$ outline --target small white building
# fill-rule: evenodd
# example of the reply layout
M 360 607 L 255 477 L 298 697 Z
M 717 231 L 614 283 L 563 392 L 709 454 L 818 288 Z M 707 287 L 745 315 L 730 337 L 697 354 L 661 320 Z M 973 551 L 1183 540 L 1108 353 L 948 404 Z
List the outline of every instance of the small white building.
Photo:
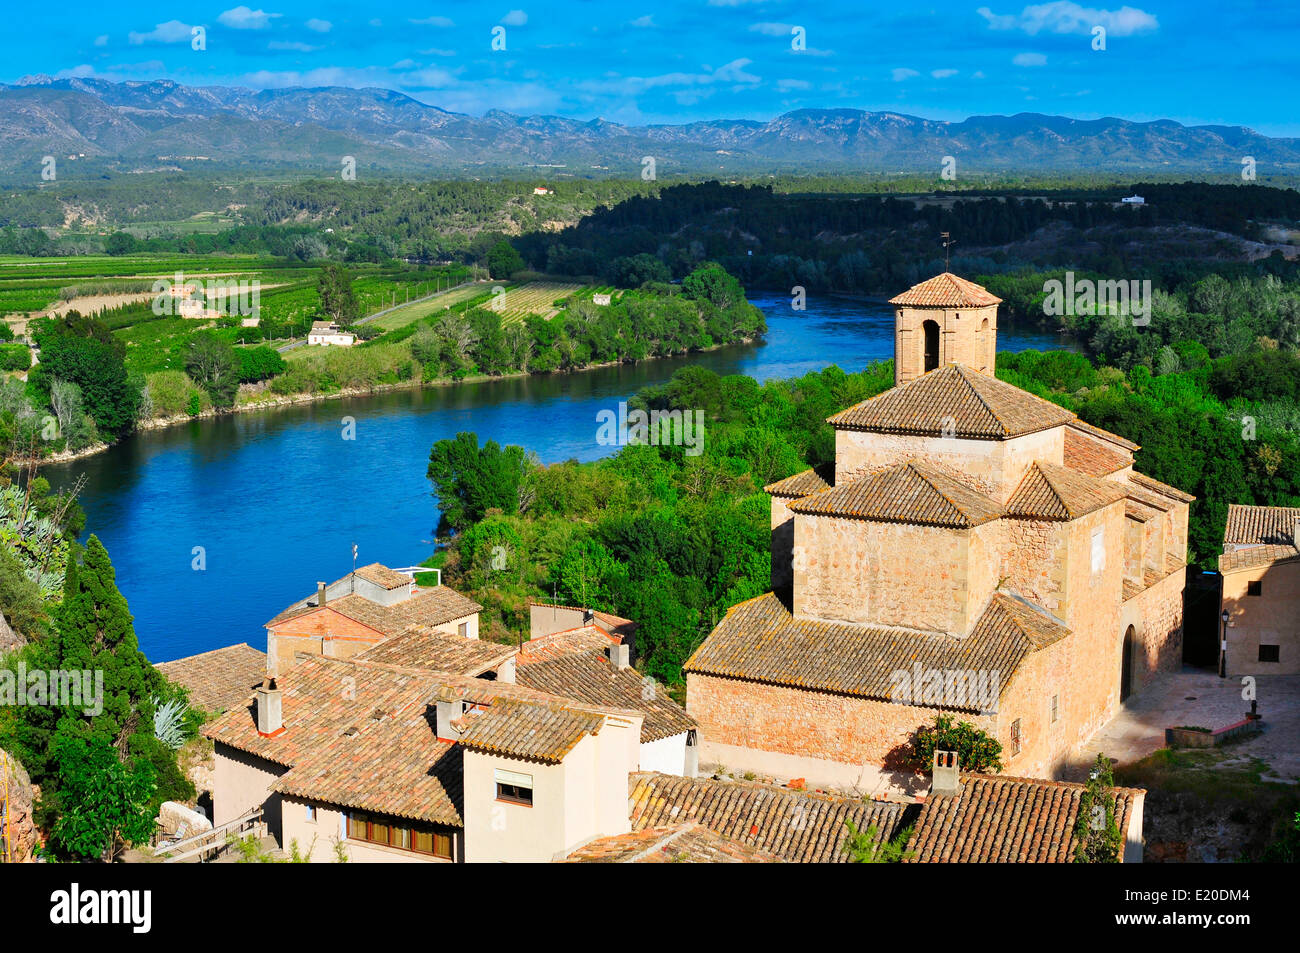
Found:
M 1145 201 L 1144 197 L 1136 195 L 1122 198 L 1121 202 L 1124 204 L 1133 205 L 1144 205 Z
M 349 332 L 343 331 L 336 323 L 328 321 L 314 321 L 308 336 L 307 342 L 308 346 L 336 346 L 351 347 L 355 342 L 355 335 Z
M 553 190 L 545 187 L 540 186 L 534 188 L 533 193 L 535 195 L 546 195 L 553 194 Z
M 610 294 L 594 293 L 592 299 L 593 303 L 598 306 L 610 306 L 612 298 Z

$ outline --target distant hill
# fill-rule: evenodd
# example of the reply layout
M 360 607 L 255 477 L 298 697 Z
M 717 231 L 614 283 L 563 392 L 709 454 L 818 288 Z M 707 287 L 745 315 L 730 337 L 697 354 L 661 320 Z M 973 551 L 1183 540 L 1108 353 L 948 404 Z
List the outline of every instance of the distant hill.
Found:
M 1120 119 L 1081 120 L 1027 113 L 944 122 L 897 113 L 841 109 L 800 109 L 764 122 L 726 119 L 675 125 L 626 126 L 601 120 L 585 122 L 551 116 L 519 116 L 494 110 L 479 118 L 451 112 L 387 89 L 334 87 L 255 90 L 226 87 L 192 87 L 165 80 L 117 83 L 102 80 L 34 78 L 0 88 L 0 168 L 37 167 L 43 155 L 84 157 L 90 167 L 117 172 L 229 166 L 338 173 L 343 155 L 355 156 L 358 169 L 459 174 L 562 167 L 569 174 L 639 176 L 643 156 L 655 157 L 658 175 L 817 171 L 938 173 L 944 155 L 956 157 L 958 172 L 988 173 L 1105 171 L 1138 174 L 1232 175 L 1247 155 L 1255 158 L 1261 175 L 1300 174 L 1300 139 L 1270 138 L 1240 126 L 1185 126 L 1169 120 L 1139 123 Z

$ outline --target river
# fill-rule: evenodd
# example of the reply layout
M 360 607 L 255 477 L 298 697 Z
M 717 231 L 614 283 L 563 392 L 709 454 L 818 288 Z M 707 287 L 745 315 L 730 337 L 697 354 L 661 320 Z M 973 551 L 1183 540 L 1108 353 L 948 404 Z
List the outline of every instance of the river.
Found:
M 770 331 L 764 342 L 695 355 L 565 375 L 515 378 L 317 402 L 232 415 L 139 433 L 98 455 L 44 469 L 53 486 L 64 486 L 83 473 L 87 530 L 105 543 L 133 615 L 141 649 L 154 661 L 165 661 L 243 641 L 265 649 L 264 623 L 290 603 L 313 592 L 317 580 L 333 581 L 351 570 L 351 544 L 358 546 L 358 564 L 415 565 L 431 555 L 437 514 L 425 474 L 429 449 L 435 441 L 468 430 L 503 444 L 520 444 L 548 463 L 566 459 L 593 460 L 616 449 L 596 444 L 597 415 L 647 385 L 665 382 L 677 368 L 694 363 L 723 374 L 743 373 L 761 380 L 795 377 L 834 363 L 850 371 L 892 355 L 893 311 L 883 300 L 832 296 L 810 298 L 805 312 L 792 312 L 789 296 L 751 295 L 766 316 Z M 1070 346 L 1057 335 L 1034 329 L 1000 328 L 998 350 L 1050 349 Z M 355 439 L 345 439 L 344 416 L 355 419 Z

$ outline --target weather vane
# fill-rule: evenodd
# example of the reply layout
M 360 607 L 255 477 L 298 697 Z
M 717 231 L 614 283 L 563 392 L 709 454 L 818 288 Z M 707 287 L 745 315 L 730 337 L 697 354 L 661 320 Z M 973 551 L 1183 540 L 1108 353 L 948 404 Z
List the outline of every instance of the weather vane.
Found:
M 950 232 L 942 232 L 941 237 L 943 240 L 943 246 L 945 250 L 945 272 L 950 272 L 950 264 L 949 247 L 956 242 L 950 238 Z

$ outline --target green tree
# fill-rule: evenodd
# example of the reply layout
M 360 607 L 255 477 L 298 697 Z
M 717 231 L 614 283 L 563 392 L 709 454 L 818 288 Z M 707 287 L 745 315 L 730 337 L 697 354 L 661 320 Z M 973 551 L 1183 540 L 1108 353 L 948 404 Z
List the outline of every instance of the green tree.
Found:
M 201 332 L 195 336 L 186 355 L 185 365 L 186 371 L 194 382 L 207 391 L 214 405 L 218 407 L 229 407 L 233 405 L 238 389 L 241 373 L 241 362 L 234 347 L 228 342 L 209 332 Z
M 318 282 L 318 291 L 322 313 L 341 326 L 353 323 L 360 315 L 360 307 L 352 287 L 352 279 L 347 270 L 340 265 L 329 264 L 322 267 Z
M 449 528 L 459 531 L 482 518 L 488 508 L 498 508 L 505 514 L 518 513 L 520 506 L 520 489 L 532 465 L 521 446 L 509 446 L 503 449 L 494 441 L 488 441 L 480 448 L 477 435 L 471 432 L 461 432 L 452 440 L 443 439 L 436 442 L 431 449 L 427 475 L 433 485 L 441 514 L 439 532 Z
M 849 855 L 849 863 L 897 863 L 912 856 L 905 848 L 911 832 L 910 826 L 899 832 L 892 840 L 884 841 L 880 838 L 876 825 L 870 825 L 864 830 L 859 830 L 852 820 L 845 820 L 845 826 L 848 832 L 842 845 L 843 852 Z
M 1110 762 L 1099 753 L 1079 801 L 1078 813 L 1073 832 L 1075 844 L 1073 863 L 1120 863 L 1123 839 L 1118 826 L 1115 795 L 1112 790 L 1114 783 Z
M 961 770 L 983 773 L 996 773 L 1002 770 L 1001 754 L 1002 746 L 996 739 L 965 721 L 954 723 L 951 715 L 938 715 L 933 726 L 924 725 L 919 727 L 914 735 L 911 749 L 907 759 L 910 766 L 917 770 L 928 770 L 932 767 L 935 750 L 956 751 Z
M 522 257 L 508 241 L 503 238 L 495 243 L 488 253 L 486 263 L 491 277 L 495 279 L 506 279 L 516 272 L 524 269 L 525 263 Z
M 85 408 L 93 420 L 99 433 L 110 440 L 118 439 L 133 427 L 140 401 L 139 387 L 129 380 L 122 355 L 116 346 L 97 339 L 65 333 L 41 334 L 39 341 L 41 347 L 40 364 L 29 374 L 29 381 L 48 403 L 54 380 L 73 383 L 80 389 Z

